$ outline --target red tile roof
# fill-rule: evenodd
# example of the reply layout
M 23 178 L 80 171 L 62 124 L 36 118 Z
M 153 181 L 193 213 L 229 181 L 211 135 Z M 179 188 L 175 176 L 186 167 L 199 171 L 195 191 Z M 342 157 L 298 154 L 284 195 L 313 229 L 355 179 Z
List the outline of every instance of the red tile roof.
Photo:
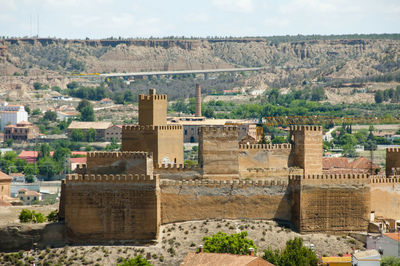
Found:
M 87 157 L 80 157 L 76 158 L 70 158 L 70 162 L 72 163 L 75 163 L 82 164 L 87 162 Z
M 322 161 L 323 167 L 323 169 L 340 168 L 350 168 L 350 165 L 347 158 L 343 157 L 324 157 Z
M 245 255 L 239 255 L 220 253 L 213 253 L 201 252 L 199 253 L 191 252 L 187 254 L 187 255 L 181 265 L 182 266 L 190 265 L 191 266 L 212 266 L 216 265 L 237 266 L 251 265 L 264 266 L 274 265 L 260 258 L 255 256 Z
M 385 233 L 384 236 L 388 237 L 396 241 L 400 242 L 400 237 L 399 233 Z

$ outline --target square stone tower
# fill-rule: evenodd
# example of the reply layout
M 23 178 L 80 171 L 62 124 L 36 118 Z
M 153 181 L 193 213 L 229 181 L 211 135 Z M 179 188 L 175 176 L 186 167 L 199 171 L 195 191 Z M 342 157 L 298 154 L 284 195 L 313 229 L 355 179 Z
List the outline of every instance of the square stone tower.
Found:
M 183 129 L 182 125 L 167 125 L 167 121 L 166 117 L 167 111 L 167 95 L 157 95 L 154 89 L 151 88 L 148 95 L 139 95 L 139 125 L 125 125 L 122 129 L 122 151 L 137 151 L 152 152 L 153 154 L 154 165 L 163 164 L 184 164 L 183 145 Z
M 139 95 L 139 125 L 144 126 L 148 125 L 159 126 L 167 124 L 167 95 L 163 94 L 156 95 L 156 89 L 150 89 L 148 95 Z
M 304 175 L 317 174 L 322 174 L 322 126 L 292 126 L 290 129 L 291 140 L 293 143 L 292 157 L 292 161 L 293 165 L 302 168 L 304 171 Z

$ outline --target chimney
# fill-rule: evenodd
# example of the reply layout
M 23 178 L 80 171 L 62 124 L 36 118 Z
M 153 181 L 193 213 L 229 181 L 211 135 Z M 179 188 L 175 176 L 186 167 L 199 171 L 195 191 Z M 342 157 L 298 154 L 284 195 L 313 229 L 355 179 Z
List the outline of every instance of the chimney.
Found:
M 203 245 L 200 245 L 199 244 L 197 253 L 199 253 L 203 252 Z
M 201 109 L 201 89 L 200 84 L 196 84 L 196 98 L 195 113 L 195 117 L 200 117 L 202 116 Z
M 155 95 L 156 93 L 156 89 L 149 89 L 149 95 Z
M 249 248 L 250 254 L 250 256 L 254 256 L 254 249 L 253 248 Z

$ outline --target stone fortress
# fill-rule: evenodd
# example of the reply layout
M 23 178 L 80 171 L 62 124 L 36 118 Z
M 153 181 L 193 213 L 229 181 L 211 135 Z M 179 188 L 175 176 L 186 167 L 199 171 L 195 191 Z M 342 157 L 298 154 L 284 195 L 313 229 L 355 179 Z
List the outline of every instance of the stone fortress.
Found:
M 212 219 L 274 219 L 293 223 L 299 232 L 330 232 L 367 231 L 372 211 L 378 216 L 390 219 L 400 219 L 400 177 L 392 174 L 400 165 L 400 149 L 387 149 L 386 176 L 359 174 L 325 175 L 322 170 L 322 128 L 318 126 L 292 126 L 290 130 L 290 143 L 277 145 L 239 144 L 237 127 L 202 127 L 199 132 L 198 167 L 183 166 L 183 126 L 166 124 L 167 95 L 156 95 L 155 90 L 150 90 L 149 95 L 139 95 L 139 124 L 122 126 L 122 152 L 90 152 L 87 156 L 87 163 L 63 180 L 59 216 L 65 220 L 67 240 L 73 243 L 106 243 L 110 241 L 146 241 L 158 238 L 160 224 L 193 220 Z

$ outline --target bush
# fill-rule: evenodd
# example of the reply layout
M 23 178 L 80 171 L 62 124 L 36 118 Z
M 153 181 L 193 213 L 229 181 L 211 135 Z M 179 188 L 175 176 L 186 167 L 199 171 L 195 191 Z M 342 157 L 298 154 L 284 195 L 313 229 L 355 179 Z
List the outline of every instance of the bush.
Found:
M 46 221 L 46 219 L 42 213 L 28 210 L 23 208 L 19 216 L 19 218 L 20 222 L 25 223 L 31 222 L 38 223 L 42 223 Z
M 222 232 L 215 234 L 210 237 L 203 237 L 204 243 L 204 251 L 212 253 L 222 253 L 241 254 L 245 255 L 249 254 L 249 249 L 252 248 L 256 251 L 257 247 L 255 246 L 254 241 L 247 238 L 247 232 L 245 231 L 240 233 L 228 235 Z
M 140 255 L 139 255 L 134 258 L 128 259 L 130 260 L 123 259 L 123 261 L 117 265 L 122 266 L 153 266 L 147 260 Z
M 58 211 L 56 210 L 54 210 L 50 212 L 48 216 L 47 214 L 47 220 L 50 222 L 57 222 L 59 220 Z

